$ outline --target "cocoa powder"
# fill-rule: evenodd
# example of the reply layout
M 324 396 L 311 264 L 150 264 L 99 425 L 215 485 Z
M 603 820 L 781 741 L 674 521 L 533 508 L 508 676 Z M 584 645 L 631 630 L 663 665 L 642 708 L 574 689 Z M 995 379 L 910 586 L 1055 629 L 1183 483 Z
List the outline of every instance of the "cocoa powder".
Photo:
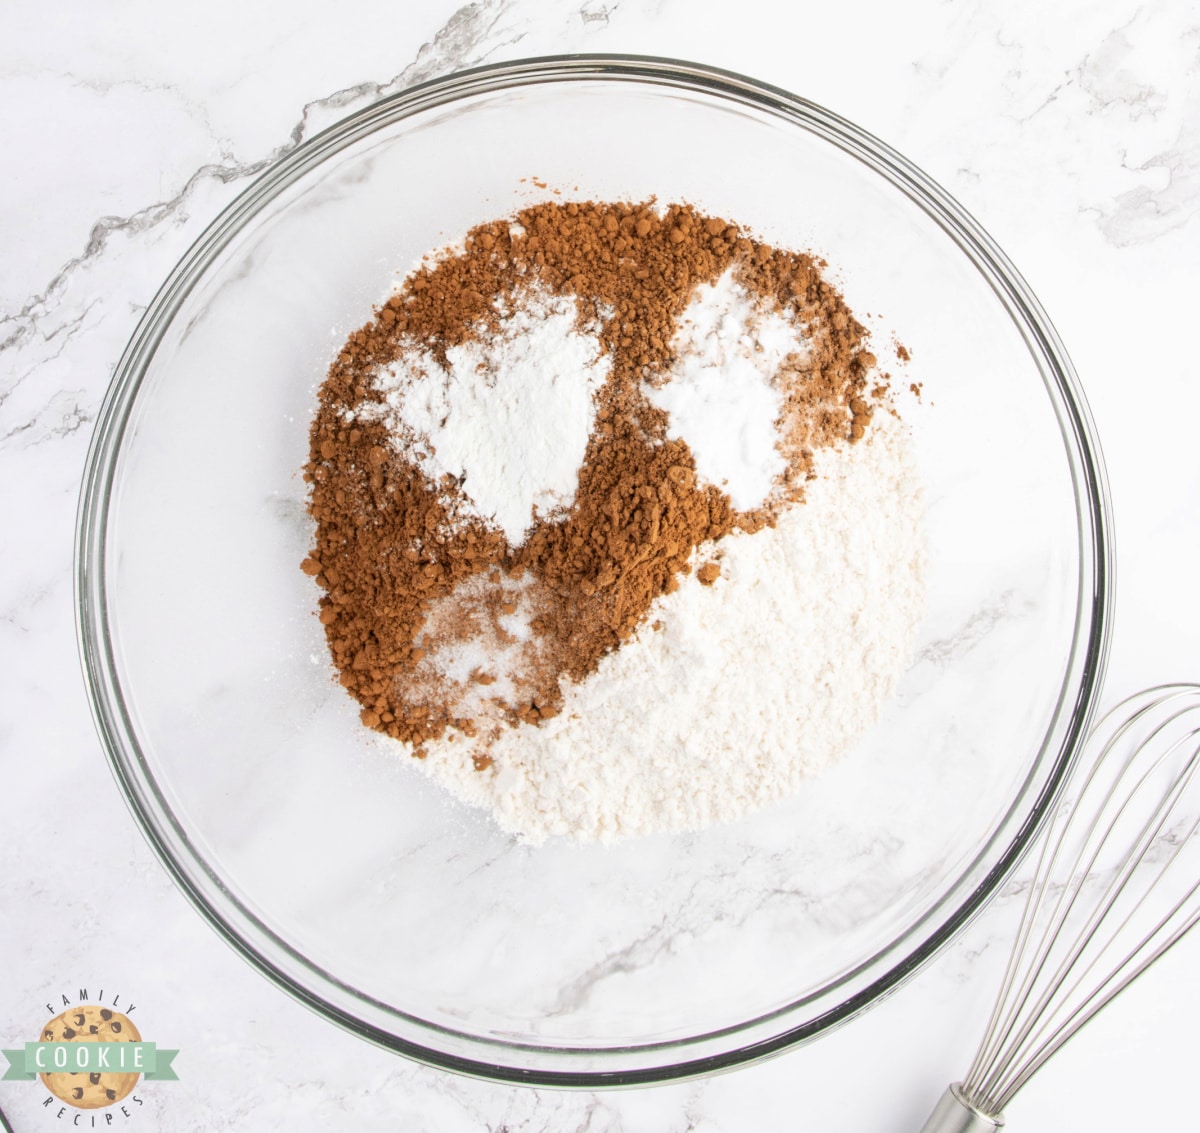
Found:
M 505 725 L 533 724 L 557 714 L 562 702 L 561 680 L 580 681 L 638 628 L 655 598 L 676 588 L 698 547 L 711 547 L 732 530 L 755 531 L 802 498 L 816 448 L 862 437 L 884 387 L 866 388 L 875 359 L 864 347 L 864 331 L 812 257 L 756 242 L 736 225 L 681 204 L 545 203 L 468 232 L 464 251 L 424 262 L 368 323 L 348 337 L 320 390 L 305 478 L 311 483 L 309 511 L 316 524 L 316 547 L 302 565 L 324 590 L 319 613 L 342 685 L 360 702 L 363 723 L 420 748 L 451 728 L 469 738 Z M 513 304 L 531 283 L 574 298 L 581 326 L 599 324 L 601 345 L 611 363 L 569 513 L 537 522 L 519 546 L 463 508 L 461 486 L 449 478 L 434 483 L 414 455 L 396 449 L 383 424 L 362 409 L 382 400 L 374 380 L 379 370 L 407 350 L 423 347 L 444 363 L 446 349 L 497 328 L 501 297 Z M 721 489 L 699 482 L 690 446 L 666 434 L 667 415 L 648 401 L 645 389 L 668 379 L 677 321 L 697 287 L 731 269 L 745 289 L 803 326 L 808 349 L 787 359 L 775 379 L 784 401 L 777 429 L 787 468 L 767 504 L 753 511 L 737 511 Z M 440 653 L 464 642 L 477 642 L 488 656 L 505 656 L 506 672 L 480 667 L 453 680 L 433 664 Z M 714 551 L 697 573 L 707 585 L 720 575 Z M 519 610 L 532 632 L 523 639 L 510 626 Z

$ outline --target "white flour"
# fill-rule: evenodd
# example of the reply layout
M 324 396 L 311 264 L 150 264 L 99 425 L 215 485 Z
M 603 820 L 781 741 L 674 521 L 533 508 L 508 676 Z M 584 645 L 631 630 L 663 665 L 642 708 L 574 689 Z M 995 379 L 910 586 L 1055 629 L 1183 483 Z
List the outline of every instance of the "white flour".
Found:
M 803 350 L 802 332 L 793 320 L 752 298 L 733 278 L 732 268 L 711 284 L 701 284 L 682 315 L 672 345 L 678 356 L 667 384 L 646 391 L 650 401 L 670 414 L 669 438 L 685 440 L 691 448 L 699 477 L 725 491 L 737 509 L 749 511 L 763 505 L 787 462 L 777 449 L 775 427 L 784 399 L 772 381 L 785 357 Z
M 448 370 L 427 351 L 411 347 L 376 377 L 375 388 L 385 394 L 385 406 L 361 405 L 358 415 L 383 420 L 398 450 L 422 456 L 433 481 L 447 474 L 463 480 L 462 491 L 477 514 L 496 523 L 513 546 L 519 545 L 535 519 L 555 514 L 571 505 L 595 414 L 594 396 L 609 371 L 611 360 L 601 354 L 598 336 L 576 330 L 576 304 L 570 296 L 558 296 L 533 287 L 522 292 L 514 310 L 503 312 L 498 334 L 482 333 L 446 351 Z
M 722 574 L 712 587 L 701 586 L 694 573 L 682 579 L 678 591 L 657 599 L 637 636 L 604 659 L 592 677 L 568 689 L 562 715 L 539 726 L 508 729 L 488 748 L 495 764 L 484 773 L 473 769 L 470 742 L 460 737 L 428 745 L 422 768 L 464 801 L 491 809 L 502 827 L 535 844 L 556 833 L 591 840 L 701 827 L 738 818 L 795 790 L 801 780 L 842 755 L 875 720 L 905 668 L 924 603 L 922 505 L 907 429 L 881 410 L 863 441 L 817 452 L 817 479 L 808 485 L 806 502 L 785 512 L 774 529 L 730 536 L 697 552 L 697 562 L 718 558 Z

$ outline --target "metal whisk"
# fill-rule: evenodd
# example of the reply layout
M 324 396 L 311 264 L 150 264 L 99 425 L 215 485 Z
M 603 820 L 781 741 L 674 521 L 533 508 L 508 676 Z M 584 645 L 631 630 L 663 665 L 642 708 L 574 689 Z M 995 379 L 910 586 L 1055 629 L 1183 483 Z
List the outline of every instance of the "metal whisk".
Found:
M 1200 684 L 1163 685 L 1135 695 L 1113 708 L 1094 728 L 1082 750 L 1047 830 L 1010 961 L 982 1042 L 966 1077 L 946 1091 L 921 1133 L 981 1133 L 1004 1126 L 1003 1111 L 1020 1089 L 1075 1033 L 1200 921 L 1200 722 Z

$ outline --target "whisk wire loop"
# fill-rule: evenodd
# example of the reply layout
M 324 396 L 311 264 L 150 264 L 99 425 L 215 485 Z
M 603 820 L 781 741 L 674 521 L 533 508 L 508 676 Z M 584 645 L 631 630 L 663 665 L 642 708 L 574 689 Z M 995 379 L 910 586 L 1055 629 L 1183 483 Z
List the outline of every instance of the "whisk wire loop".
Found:
M 1200 917 L 1200 909 L 1194 912 L 1175 933 L 1168 934 L 1153 954 L 1137 962 L 1200 892 L 1200 881 L 1195 882 L 1171 909 L 1127 951 L 1112 970 L 1081 996 L 1086 980 L 1109 958 L 1110 945 L 1121 938 L 1142 912 L 1149 890 L 1133 902 L 1105 944 L 1099 947 L 1061 997 L 1063 1003 L 1074 1004 L 1059 1021 L 1052 1013 L 1026 1040 L 1018 1053 L 1024 1066 L 997 1100 L 1002 1109 L 1017 1091 L 1068 1039 L 1133 982 L 1155 960 L 1163 955 Z M 1095 916 L 1086 936 L 1081 939 L 1071 965 L 1064 964 L 1061 978 L 1042 996 L 1042 1010 L 1060 990 L 1076 959 L 1084 952 L 1124 892 L 1124 888 L 1135 868 L 1141 868 L 1155 842 L 1168 836 L 1167 826 L 1178 794 L 1163 806 L 1159 822 L 1150 830 L 1144 848 L 1110 884 L 1099 916 Z M 1156 888 L 1176 861 L 1184 844 L 1200 830 L 1200 819 L 1192 823 L 1181 841 L 1175 844 L 1149 883 Z M 1180 783 L 1180 791 L 1189 784 L 1200 766 L 1200 744 L 1191 754 L 1185 781 Z M 1189 738 L 1200 735 L 1198 728 Z
M 1075 816 L 1068 802 L 1060 801 L 1051 826 L 1067 815 L 1067 822 L 1058 838 L 1048 837 L 1043 840 L 1038 863 L 1004 979 L 983 1041 L 965 1081 L 966 1088 L 974 1095 L 985 1096 L 993 1092 L 996 1079 L 1002 1076 L 1009 1059 L 1001 1057 L 1001 1049 L 1007 1045 L 1009 1056 L 1022 1037 L 1018 1023 L 1044 967 L 1059 930 L 1072 911 L 1079 887 L 1075 882 L 1080 872 L 1073 868 L 1069 881 L 1060 890 L 1057 904 L 1031 958 L 1026 963 L 1026 950 L 1049 891 L 1049 879 L 1059 871 L 1067 836 Z M 1109 740 L 1088 772 L 1079 794 L 1086 792 L 1114 746 L 1152 706 L 1147 706 L 1124 722 Z M 1118 705 L 1101 720 L 1093 734 L 1098 734 L 1123 705 Z M 1085 838 L 1085 847 L 1099 822 L 1099 812 Z M 1023 972 L 1020 987 L 1015 993 L 1012 986 Z M 1106 806 L 1116 788 L 1114 783 L 1105 799 Z
M 1179 683 L 1146 690 L 1117 704 L 1098 722 L 1069 772 L 1042 846 L 1013 949 L 980 1048 L 961 1087 L 961 1096 L 981 1113 L 999 1115 L 1030 1077 L 1084 1025 L 1126 988 L 1200 920 L 1200 868 L 1171 870 L 1185 849 L 1200 843 L 1200 803 L 1192 789 L 1200 780 L 1200 685 Z M 1141 938 L 1129 943 L 1147 903 L 1168 877 L 1185 891 Z M 1110 879 L 1097 891 L 1104 874 Z
M 1010 1062 L 1026 1058 L 1056 1021 L 1055 1013 L 1048 1009 L 1055 1000 L 1067 1006 L 1093 970 L 1108 958 L 1108 951 L 1138 914 L 1145 898 L 1177 856 L 1171 852 L 1156 878 L 1141 894 L 1103 945 L 1094 951 L 1078 976 L 1064 993 L 1062 988 L 1122 898 L 1129 893 L 1127 885 L 1134 872 L 1141 867 L 1151 847 L 1166 834 L 1165 827 L 1197 768 L 1194 757 L 1147 819 L 1135 838 L 1132 848 L 1038 998 L 1036 1004 L 1010 1043 Z M 1126 762 L 1089 827 L 1084 842 L 1085 862 L 1076 861 L 1069 885 L 1062 890 L 1071 894 L 1063 914 L 1055 914 L 1045 938 L 1045 953 L 1058 941 L 1058 931 L 1069 917 L 1088 878 L 1092 875 L 1102 850 L 1153 777 L 1180 747 L 1194 736 L 1194 732 L 1164 750 L 1143 773 L 1130 791 L 1124 781 L 1133 772 L 1133 758 Z M 1105 987 L 1140 950 L 1140 943 L 1088 997 L 1100 995 Z M 1150 735 L 1153 740 L 1189 709 L 1183 709 L 1167 719 Z M 1059 1027 L 1064 1040 L 1077 1028 L 1066 1025 L 1081 1008 L 1075 1009 Z M 1100 826 L 1113 800 L 1120 803 L 1107 825 Z M 1083 811 L 1076 809 L 1068 820 L 1068 825 Z M 994 1077 L 1009 1069 L 1007 1061 Z

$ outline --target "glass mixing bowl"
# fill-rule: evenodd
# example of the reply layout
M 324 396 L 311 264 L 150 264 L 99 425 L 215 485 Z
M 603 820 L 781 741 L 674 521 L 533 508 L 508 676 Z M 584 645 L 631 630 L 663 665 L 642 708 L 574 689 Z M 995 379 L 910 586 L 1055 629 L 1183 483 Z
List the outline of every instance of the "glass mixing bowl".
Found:
M 1060 342 L 1029 288 L 985 233 L 946 193 L 890 148 L 818 106 L 742 77 L 680 62 L 621 57 L 559 57 L 485 67 L 390 96 L 319 135 L 276 165 L 221 214 L 162 286 L 125 353 L 98 421 L 82 494 L 76 553 L 80 644 L 100 733 L 131 810 L 179 886 L 231 944 L 273 980 L 327 1018 L 393 1050 L 454 1070 L 522 1082 L 598 1086 L 698 1075 L 771 1054 L 849 1020 L 924 963 L 974 915 L 1013 866 L 1040 820 L 1088 721 L 1103 670 L 1110 622 L 1110 527 L 1101 458 L 1079 385 Z M 930 600 L 912 664 L 882 720 L 844 760 L 787 801 L 728 826 L 613 845 L 522 845 L 447 796 L 359 724 L 357 707 L 336 683 L 315 609 L 317 588 L 299 569 L 313 538 L 301 476 L 316 388 L 339 345 L 422 254 L 558 188 L 564 198 L 681 200 L 749 226 L 768 241 L 823 254 L 852 309 L 868 319 L 881 360 L 901 341 L 913 351 L 899 384 L 923 383 L 922 397 L 905 401 L 927 494 Z

